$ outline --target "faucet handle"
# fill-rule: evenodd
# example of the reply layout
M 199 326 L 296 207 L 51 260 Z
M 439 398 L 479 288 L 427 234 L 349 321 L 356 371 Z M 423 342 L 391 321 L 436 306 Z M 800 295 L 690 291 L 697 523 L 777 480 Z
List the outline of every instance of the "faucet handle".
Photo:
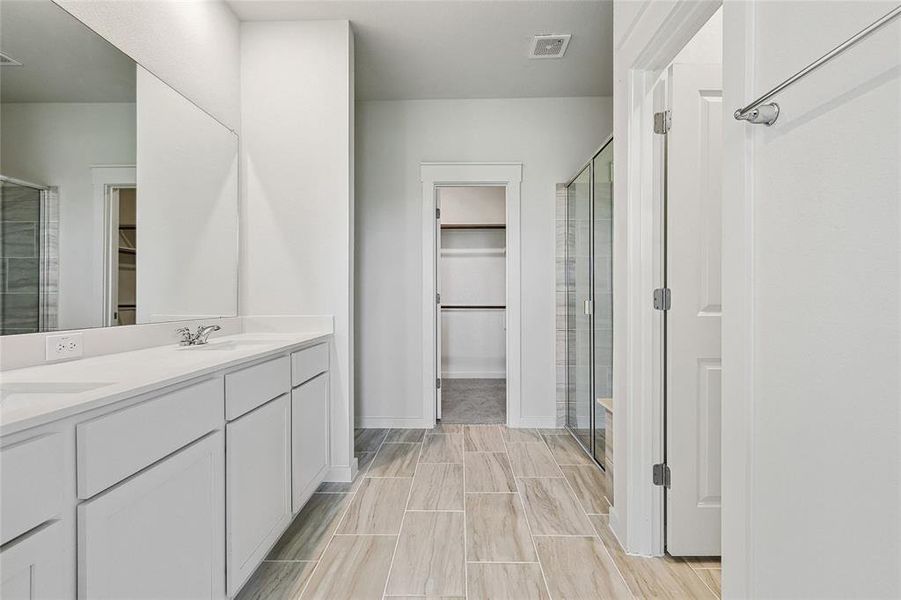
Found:
M 190 345 L 192 341 L 193 337 L 192 333 L 188 327 L 182 327 L 177 329 L 175 333 L 181 336 L 180 345 Z

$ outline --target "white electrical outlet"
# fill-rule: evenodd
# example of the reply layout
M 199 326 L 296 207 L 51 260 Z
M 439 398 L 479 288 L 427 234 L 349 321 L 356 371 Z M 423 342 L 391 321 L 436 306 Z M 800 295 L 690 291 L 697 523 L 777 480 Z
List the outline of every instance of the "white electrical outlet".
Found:
M 74 334 L 69 334 L 49 336 L 46 337 L 46 360 L 51 361 L 81 357 L 83 353 L 82 340 L 82 334 L 78 333 Z

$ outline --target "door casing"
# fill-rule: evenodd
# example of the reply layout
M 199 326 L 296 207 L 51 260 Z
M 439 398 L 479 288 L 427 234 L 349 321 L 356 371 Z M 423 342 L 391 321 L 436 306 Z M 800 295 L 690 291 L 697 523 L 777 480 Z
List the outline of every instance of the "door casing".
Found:
M 422 197 L 422 388 L 423 408 L 422 427 L 432 427 L 436 424 L 438 393 L 436 383 L 440 376 L 437 347 L 438 342 L 437 293 L 437 188 L 452 186 L 503 186 L 506 191 L 506 332 L 506 424 L 511 427 L 542 427 L 548 425 L 542 421 L 521 416 L 521 308 L 520 223 L 520 190 L 522 178 L 522 163 L 478 163 L 432 162 L 421 163 L 420 170 Z

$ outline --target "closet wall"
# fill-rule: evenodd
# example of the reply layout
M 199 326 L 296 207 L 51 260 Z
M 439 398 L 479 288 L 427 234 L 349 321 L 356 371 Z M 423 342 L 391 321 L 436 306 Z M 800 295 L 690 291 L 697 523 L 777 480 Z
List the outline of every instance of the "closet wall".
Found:
M 438 190 L 441 218 L 440 284 L 442 307 L 442 378 L 502 378 L 506 377 L 505 318 L 506 293 L 505 288 L 505 189 L 501 187 L 446 187 Z

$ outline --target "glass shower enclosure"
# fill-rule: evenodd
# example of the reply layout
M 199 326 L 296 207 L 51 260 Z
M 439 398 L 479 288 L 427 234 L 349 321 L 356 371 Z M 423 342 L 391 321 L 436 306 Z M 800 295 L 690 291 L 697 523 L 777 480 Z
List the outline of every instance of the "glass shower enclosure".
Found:
M 566 299 L 566 427 L 598 464 L 605 467 L 605 410 L 598 400 L 612 397 L 613 338 L 612 289 L 612 188 L 613 142 L 611 137 L 567 186 L 566 205 L 565 281 Z

